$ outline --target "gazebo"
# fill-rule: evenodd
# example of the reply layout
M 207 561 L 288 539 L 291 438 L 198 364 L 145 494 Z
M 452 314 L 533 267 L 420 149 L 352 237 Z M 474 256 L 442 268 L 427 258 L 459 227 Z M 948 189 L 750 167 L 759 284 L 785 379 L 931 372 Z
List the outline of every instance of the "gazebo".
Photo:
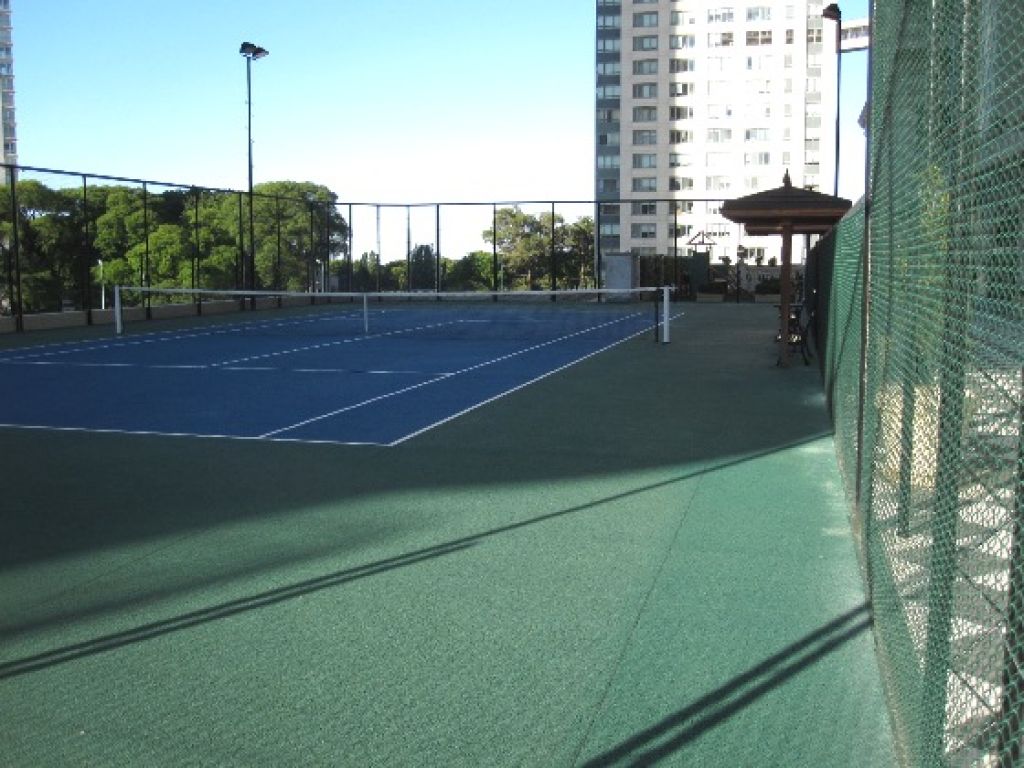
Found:
M 781 346 L 779 364 L 787 368 L 789 360 L 789 323 L 792 300 L 791 266 L 792 262 L 792 235 L 825 234 L 842 218 L 852 205 L 849 200 L 793 186 L 787 169 L 781 187 L 726 201 L 720 212 L 728 220 L 745 225 L 748 236 L 782 235 L 782 263 L 780 281 L 780 336 Z

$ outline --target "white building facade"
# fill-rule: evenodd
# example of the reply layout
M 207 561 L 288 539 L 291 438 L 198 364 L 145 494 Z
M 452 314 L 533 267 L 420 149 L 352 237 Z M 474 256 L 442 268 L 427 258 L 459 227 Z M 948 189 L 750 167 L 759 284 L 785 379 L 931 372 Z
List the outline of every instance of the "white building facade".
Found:
M 837 83 L 836 22 L 822 18 L 823 0 L 597 0 L 596 47 L 596 122 L 595 193 L 601 252 L 631 256 L 687 256 L 696 249 L 710 252 L 712 263 L 736 259 L 740 248 L 750 264 L 780 258 L 779 238 L 751 238 L 718 214 L 722 201 L 779 186 L 787 169 L 794 184 L 832 194 L 835 176 Z M 797 261 L 803 246 L 793 248 Z

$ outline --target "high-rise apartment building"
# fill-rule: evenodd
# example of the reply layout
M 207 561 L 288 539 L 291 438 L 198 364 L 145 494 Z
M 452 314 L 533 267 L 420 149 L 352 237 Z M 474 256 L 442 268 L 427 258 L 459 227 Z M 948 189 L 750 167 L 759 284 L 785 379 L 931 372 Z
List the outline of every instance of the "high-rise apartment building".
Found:
M 779 256 L 779 238 L 751 238 L 719 215 L 720 201 L 780 186 L 787 169 L 794 184 L 832 194 L 835 175 L 837 66 L 835 22 L 821 18 L 824 0 L 597 0 L 596 49 L 596 180 L 597 217 L 602 253 L 641 256 L 688 254 L 698 241 L 713 261 L 735 257 L 741 245 L 752 260 Z
M 17 151 L 15 122 L 12 26 L 10 0 L 0 0 L 0 140 L 2 140 L 4 163 L 17 164 Z

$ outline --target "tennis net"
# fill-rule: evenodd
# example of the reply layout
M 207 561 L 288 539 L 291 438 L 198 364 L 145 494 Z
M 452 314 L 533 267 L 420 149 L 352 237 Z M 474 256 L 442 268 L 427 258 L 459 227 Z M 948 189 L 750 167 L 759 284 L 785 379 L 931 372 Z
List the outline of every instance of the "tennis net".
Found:
M 540 339 L 582 336 L 593 338 L 627 338 L 647 333 L 658 342 L 669 343 L 671 287 L 542 291 L 468 292 L 382 292 L 378 293 L 205 290 L 117 286 L 114 292 L 113 324 L 118 335 L 138 329 L 149 330 L 170 324 L 178 326 L 231 325 L 233 331 L 266 334 L 302 329 L 305 334 L 332 336 L 393 336 L 447 339 Z

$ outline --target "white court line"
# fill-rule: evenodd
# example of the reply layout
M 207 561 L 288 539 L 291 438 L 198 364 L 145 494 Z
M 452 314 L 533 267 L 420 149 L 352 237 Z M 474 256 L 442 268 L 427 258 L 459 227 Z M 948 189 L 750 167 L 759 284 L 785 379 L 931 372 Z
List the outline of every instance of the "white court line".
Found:
M 378 402 L 428 386 L 441 381 L 499 363 L 524 354 L 633 318 L 641 316 L 641 313 L 633 313 L 586 329 L 578 331 L 476 364 L 436 378 L 377 396 L 339 409 L 315 416 L 264 434 L 263 437 L 269 437 L 296 429 Z M 628 339 L 650 332 L 650 328 L 645 328 L 603 349 L 606 349 Z
M 386 447 L 386 444 L 363 441 L 347 441 L 316 439 L 270 438 L 224 434 L 193 433 L 187 432 L 166 432 L 151 430 L 133 430 L 123 429 L 33 425 L 0 423 L 0 429 L 70 433 L 129 435 L 180 438 L 212 439 L 310 444 L 317 444 L 347 446 L 365 446 Z
M 331 313 L 326 311 L 309 317 L 251 320 L 225 324 L 190 330 L 184 329 L 152 331 L 125 339 L 90 339 L 75 341 L 59 342 L 43 345 L 0 351 L 0 363 L 28 361 L 36 358 L 75 354 L 80 352 L 123 348 L 169 341 L 176 341 L 239 333 L 248 329 L 277 328 L 342 319 L 352 319 L 361 320 L 363 313 L 354 311 Z M 8 352 L 16 353 L 12 356 L 7 356 Z
M 409 434 L 386 445 L 390 447 L 394 447 L 456 419 L 479 408 L 494 402 L 520 390 L 532 385 L 550 376 L 558 373 L 627 341 L 650 332 L 648 327 L 633 334 L 565 364 L 559 367 L 493 396 Z M 669 318 L 673 320 L 685 313 L 680 313 Z
M 350 411 L 420 388 L 449 377 L 450 376 L 442 376 L 435 379 L 413 385 L 372 398 L 323 414 L 299 422 L 264 434 L 259 437 L 268 438 L 289 431 Z
M 458 324 L 459 320 L 446 321 L 446 322 L 427 324 L 373 334 L 368 334 L 355 337 L 348 337 L 329 342 L 321 342 L 283 350 L 244 357 L 233 360 L 210 364 L 214 367 L 223 367 L 251 361 L 267 359 L 280 356 L 328 348 L 353 343 L 366 341 L 441 327 Z
M 650 332 L 650 328 L 645 328 L 633 334 L 530 380 L 447 417 L 390 443 L 367 441 L 355 441 L 291 438 L 273 436 L 292 427 L 258 436 L 247 436 L 182 432 L 165 432 L 153 430 L 137 430 L 0 423 L 0 428 L 35 431 L 149 436 L 275 442 L 301 444 L 367 447 L 394 447 L 453 420 L 482 406 L 491 403 L 565 369 L 627 341 Z M 491 363 L 482 363 L 455 373 L 439 374 L 437 379 L 416 386 L 422 386 L 451 377 L 459 373 L 469 371 Z M 561 340 L 556 339 L 516 353 L 520 354 Z M 417 387 L 409 387 L 404 390 L 382 396 L 376 400 L 396 395 Z M 638 316 L 641 312 L 606 323 L 616 322 Z M 671 321 L 683 316 L 684 311 L 670 317 Z M 565 337 L 569 338 L 587 331 L 581 331 Z M 507 355 L 494 361 L 499 361 L 515 355 Z M 325 415 L 317 419 L 329 417 Z

